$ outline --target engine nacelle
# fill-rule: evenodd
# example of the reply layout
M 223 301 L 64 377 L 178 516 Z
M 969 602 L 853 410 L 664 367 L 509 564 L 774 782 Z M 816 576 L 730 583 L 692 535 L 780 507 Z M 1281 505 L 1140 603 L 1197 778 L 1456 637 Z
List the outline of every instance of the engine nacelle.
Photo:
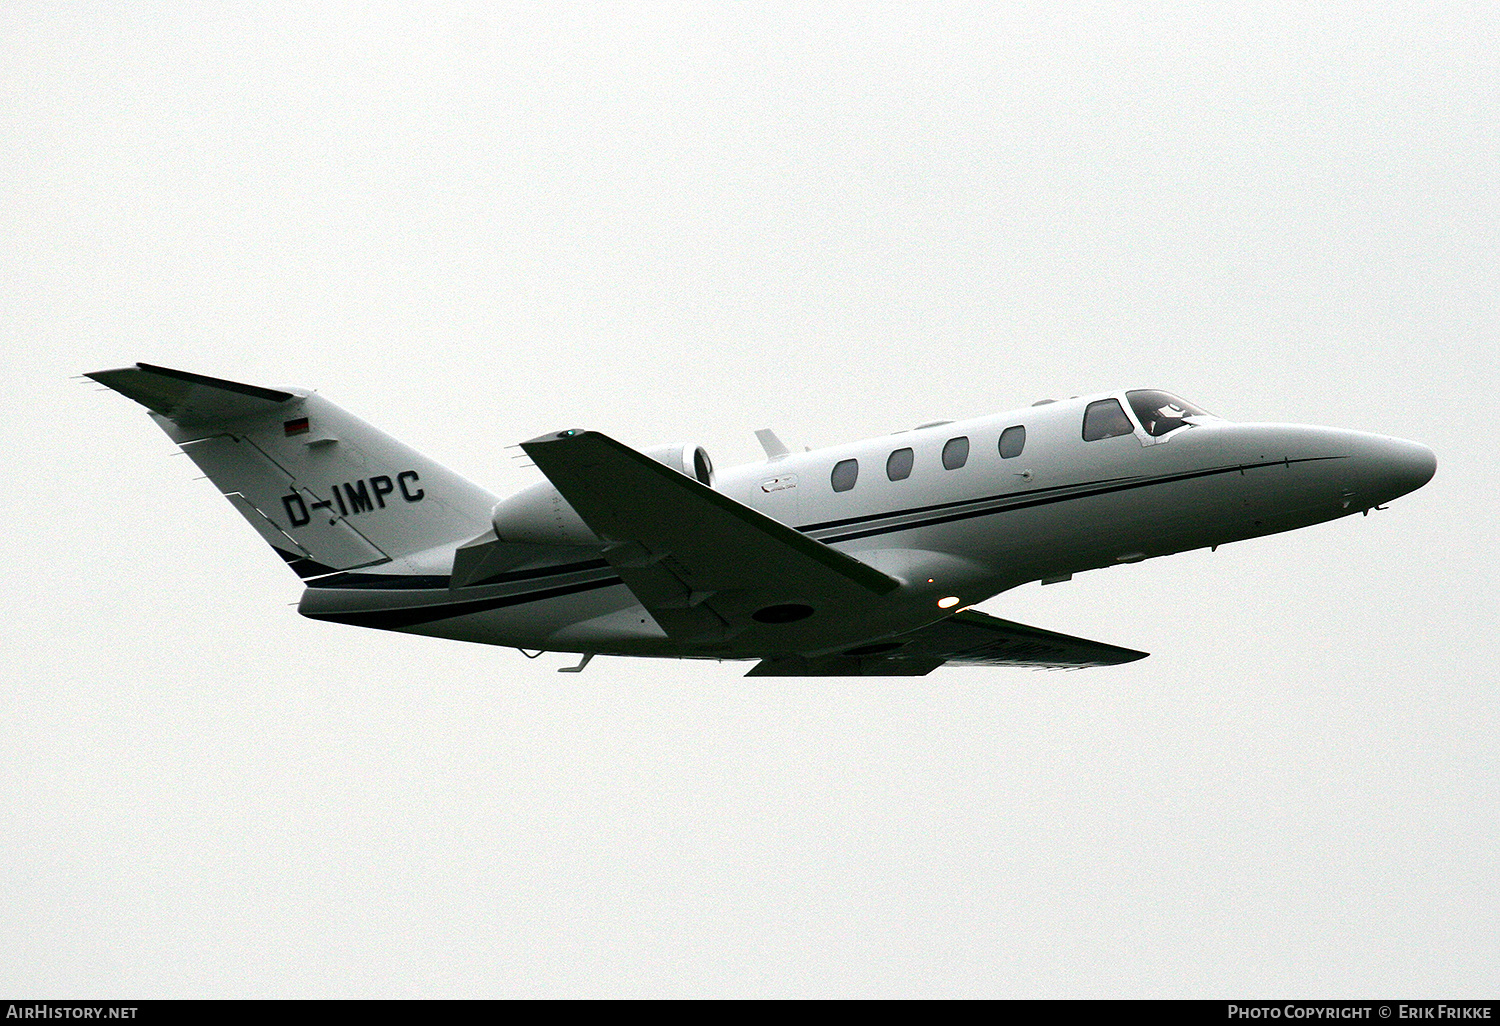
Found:
M 497 537 L 503 542 L 538 545 L 602 546 L 604 542 L 595 534 L 549 481 L 541 481 L 499 502 L 492 511 L 492 522 Z M 644 454 L 712 488 L 715 478 L 712 462 L 702 447 L 692 443 L 676 443 L 643 450 Z
M 551 483 L 543 480 L 499 502 L 492 511 L 492 522 L 495 533 L 502 542 L 537 545 L 585 545 L 598 546 L 604 544 L 587 526 Z
M 675 443 L 642 450 L 644 454 L 709 487 L 713 487 L 715 483 L 715 473 L 713 465 L 706 451 L 702 446 L 691 443 Z

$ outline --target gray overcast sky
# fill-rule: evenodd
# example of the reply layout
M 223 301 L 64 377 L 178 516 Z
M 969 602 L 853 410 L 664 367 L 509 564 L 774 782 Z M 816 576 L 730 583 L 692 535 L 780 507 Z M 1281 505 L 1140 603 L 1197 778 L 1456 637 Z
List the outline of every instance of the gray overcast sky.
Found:
M 0 991 L 31 996 L 756 995 L 1488 996 L 1500 984 L 1496 465 L 1500 15 L 1492 4 L 385 4 L 15 3 L 0 5 L 0 325 L 10 574 L 0 602 Z M 1070 674 L 946 668 L 920 680 L 743 681 L 744 665 L 599 660 L 579 677 L 552 672 L 567 660 L 314 623 L 294 614 L 299 585 L 134 404 L 68 377 L 141 360 L 267 385 L 306 384 L 502 494 L 534 479 L 503 447 L 551 428 L 593 426 L 636 444 L 696 439 L 724 466 L 756 458 L 756 427 L 813 446 L 1115 386 L 1169 388 L 1230 419 L 1310 422 L 1416 438 L 1439 453 L 1437 479 L 1373 516 L 1017 590 L 984 604 L 994 614 L 1153 652 L 1136 665 Z

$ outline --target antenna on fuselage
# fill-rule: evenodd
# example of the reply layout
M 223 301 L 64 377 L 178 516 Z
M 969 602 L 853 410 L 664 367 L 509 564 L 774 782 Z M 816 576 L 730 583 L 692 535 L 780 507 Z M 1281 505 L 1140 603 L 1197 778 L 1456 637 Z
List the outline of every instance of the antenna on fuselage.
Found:
M 769 427 L 755 431 L 756 436 L 766 454 L 769 461 L 773 461 L 782 459 L 789 455 L 789 450 L 785 445 Z

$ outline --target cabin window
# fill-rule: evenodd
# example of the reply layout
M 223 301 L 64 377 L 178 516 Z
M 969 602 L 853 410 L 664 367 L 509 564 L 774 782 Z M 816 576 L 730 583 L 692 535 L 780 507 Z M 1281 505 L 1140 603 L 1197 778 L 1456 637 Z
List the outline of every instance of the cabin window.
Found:
M 856 459 L 848 459 L 838 462 L 834 467 L 831 474 L 831 484 L 834 492 L 842 492 L 850 490 L 854 487 L 857 480 L 859 467 Z
M 999 454 L 1004 460 L 1019 456 L 1024 449 L 1026 437 L 1025 426 L 1017 425 L 1006 428 L 999 438 Z
M 1132 434 L 1134 430 L 1118 400 L 1111 398 L 1090 403 L 1086 409 L 1083 425 L 1083 441 L 1094 441 L 1121 435 Z
M 892 481 L 906 480 L 912 472 L 914 458 L 913 449 L 909 448 L 902 448 L 892 452 L 887 461 L 887 471 L 888 479 Z
M 967 461 L 969 452 L 969 440 L 965 435 L 948 440 L 942 451 L 942 464 L 946 470 L 955 470 L 964 466 Z

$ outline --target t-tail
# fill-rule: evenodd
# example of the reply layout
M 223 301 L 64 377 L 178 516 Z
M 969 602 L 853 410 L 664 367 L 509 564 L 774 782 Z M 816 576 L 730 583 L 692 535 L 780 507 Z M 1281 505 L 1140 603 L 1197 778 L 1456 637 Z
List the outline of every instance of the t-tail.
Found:
M 304 580 L 356 568 L 382 566 L 384 573 L 419 574 L 448 573 L 455 546 L 488 529 L 495 496 L 308 390 L 262 388 L 138 362 L 134 367 L 89 373 L 89 377 L 146 406 L 159 426 L 182 448 L 257 532 Z

